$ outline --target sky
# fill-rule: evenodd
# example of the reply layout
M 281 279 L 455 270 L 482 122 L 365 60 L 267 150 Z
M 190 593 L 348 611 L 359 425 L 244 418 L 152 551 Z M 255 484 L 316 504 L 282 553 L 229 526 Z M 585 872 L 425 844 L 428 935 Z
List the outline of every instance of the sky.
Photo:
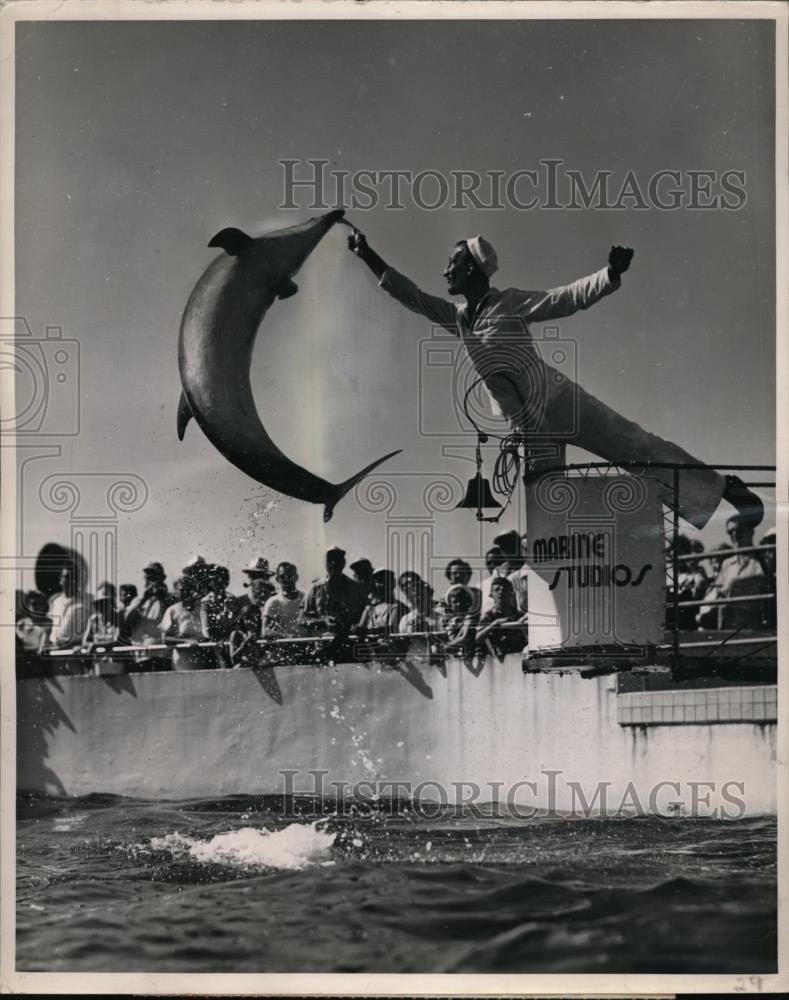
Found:
M 313 216 L 306 195 L 296 209 L 283 210 L 284 159 L 326 158 L 331 170 L 500 171 L 507 175 L 556 158 L 591 181 L 596 171 L 611 170 L 615 188 L 631 169 L 643 187 L 659 169 L 686 171 L 744 171 L 745 203 L 736 210 L 634 208 L 614 210 L 422 208 L 407 196 L 403 210 L 349 208 L 348 215 L 384 259 L 435 294 L 447 294 L 441 274 L 455 240 L 482 232 L 499 251 L 496 286 L 541 289 L 563 284 L 604 266 L 611 243 L 635 247 L 635 259 L 618 292 L 589 311 L 561 321 L 560 334 L 573 345 L 579 384 L 627 416 L 710 463 L 775 463 L 773 24 L 755 21 L 221 22 L 18 22 L 16 74 L 16 308 L 39 338 L 51 324 L 79 343 L 80 433 L 70 438 L 39 437 L 60 444 L 60 454 L 28 465 L 24 488 L 24 552 L 33 554 L 44 541 L 68 542 L 69 515 L 45 509 L 37 496 L 41 479 L 55 472 L 136 473 L 149 489 L 143 509 L 119 517 L 118 578 L 141 583 L 141 567 L 152 558 L 164 562 L 170 581 L 193 552 L 229 566 L 238 591 L 241 568 L 256 554 L 298 562 L 303 583 L 320 573 L 323 548 L 334 543 L 383 563 L 393 525 L 425 521 L 423 495 L 433 481 L 449 474 L 461 485 L 473 470 L 467 458 L 448 456 L 443 448 L 458 432 L 447 371 L 426 364 L 430 326 L 389 299 L 345 245 L 346 229 L 332 230 L 298 275 L 299 295 L 272 307 L 258 339 L 251 372 L 258 408 L 275 441 L 296 460 L 336 483 L 395 447 L 403 452 L 380 470 L 398 496 L 388 516 L 348 496 L 325 527 L 320 510 L 256 484 L 228 463 L 192 423 L 182 443 L 176 437 L 178 329 L 188 294 L 216 253 L 205 246 L 218 229 L 235 225 L 254 235 Z M 496 529 L 479 531 L 471 511 L 429 514 L 434 565 L 456 554 L 478 556 Z M 710 543 L 723 540 L 724 505 L 705 533 Z M 499 527 L 516 523 L 512 508 Z

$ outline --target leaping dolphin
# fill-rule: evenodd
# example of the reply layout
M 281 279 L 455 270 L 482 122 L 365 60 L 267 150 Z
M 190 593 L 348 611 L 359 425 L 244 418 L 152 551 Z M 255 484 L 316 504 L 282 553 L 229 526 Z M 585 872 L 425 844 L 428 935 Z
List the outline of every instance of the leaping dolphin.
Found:
M 210 441 L 231 463 L 257 481 L 287 495 L 324 506 L 323 520 L 328 522 L 338 501 L 377 466 L 400 452 L 396 450 L 375 461 L 345 481 L 335 485 L 315 475 L 288 459 L 268 436 L 257 411 L 251 389 L 250 370 L 253 348 L 260 324 L 274 300 L 292 296 L 298 289 L 291 279 L 327 231 L 344 215 L 344 210 L 336 210 L 306 223 L 253 238 L 235 228 L 222 229 L 207 245 L 224 249 L 225 253 L 210 264 L 191 293 L 182 318 L 179 341 L 179 369 L 183 389 L 177 412 L 177 433 L 180 441 L 192 415 Z

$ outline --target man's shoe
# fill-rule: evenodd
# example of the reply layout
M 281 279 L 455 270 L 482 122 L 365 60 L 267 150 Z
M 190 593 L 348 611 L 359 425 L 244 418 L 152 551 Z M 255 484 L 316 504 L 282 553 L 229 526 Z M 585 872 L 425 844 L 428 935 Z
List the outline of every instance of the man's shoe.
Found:
M 739 477 L 732 475 L 726 475 L 726 486 L 722 497 L 735 507 L 742 518 L 754 528 L 761 522 L 764 516 L 764 506 L 762 500 L 755 493 L 748 489 Z

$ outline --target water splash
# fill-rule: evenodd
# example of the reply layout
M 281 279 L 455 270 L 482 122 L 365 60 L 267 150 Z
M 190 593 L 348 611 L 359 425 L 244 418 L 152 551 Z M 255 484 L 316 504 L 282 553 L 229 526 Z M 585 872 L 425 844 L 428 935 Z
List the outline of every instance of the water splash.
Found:
M 367 747 L 369 740 L 369 735 L 367 731 L 358 728 L 352 724 L 342 710 L 340 696 L 334 696 L 328 711 L 329 717 L 336 723 L 347 731 L 347 737 L 343 737 L 343 742 L 350 745 L 350 763 L 354 768 L 361 767 L 373 780 L 381 777 L 378 765 L 383 764 L 383 758 L 377 757 L 374 761 Z M 327 710 L 325 706 L 319 704 L 318 708 L 323 718 L 326 718 Z M 332 745 L 337 745 L 337 738 L 331 738 Z M 373 800 L 377 800 L 378 796 L 374 793 Z M 333 679 L 332 684 L 336 683 Z
M 307 825 L 295 823 L 276 831 L 246 827 L 218 834 L 206 841 L 197 839 L 178 833 L 152 838 L 150 847 L 155 850 L 166 850 L 175 858 L 182 859 L 186 857 L 204 864 L 217 864 L 240 868 L 273 868 L 279 870 L 300 870 L 311 866 L 332 863 L 329 854 L 336 835 L 317 828 L 320 820 Z

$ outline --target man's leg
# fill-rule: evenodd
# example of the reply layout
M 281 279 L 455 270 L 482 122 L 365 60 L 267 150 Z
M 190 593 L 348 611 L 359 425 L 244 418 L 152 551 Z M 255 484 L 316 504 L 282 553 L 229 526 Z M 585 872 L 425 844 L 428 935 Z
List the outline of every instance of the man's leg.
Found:
M 547 382 L 547 401 L 541 433 L 555 433 L 564 444 L 574 444 L 614 464 L 641 460 L 672 464 L 703 464 L 682 448 L 644 430 L 636 423 L 624 417 L 565 377 L 560 380 L 548 377 Z M 679 470 L 679 509 L 682 517 L 699 529 L 705 526 L 724 495 L 729 492 L 726 478 L 711 468 L 706 467 L 696 470 Z M 649 474 L 673 490 L 673 473 L 671 469 L 636 468 L 628 470 L 634 474 Z

